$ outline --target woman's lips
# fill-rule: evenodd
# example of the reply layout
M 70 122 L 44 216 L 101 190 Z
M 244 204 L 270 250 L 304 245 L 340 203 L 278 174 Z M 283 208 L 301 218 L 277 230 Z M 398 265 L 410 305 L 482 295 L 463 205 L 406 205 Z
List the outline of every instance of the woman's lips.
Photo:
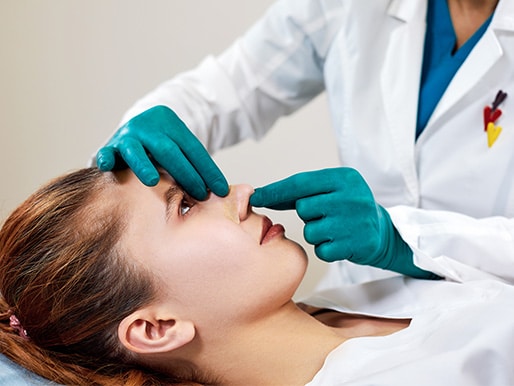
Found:
M 275 237 L 279 235 L 283 235 L 285 231 L 284 227 L 280 224 L 276 224 L 274 225 L 271 220 L 267 217 L 265 216 L 263 219 L 261 238 L 260 244 L 264 244 L 266 243 Z

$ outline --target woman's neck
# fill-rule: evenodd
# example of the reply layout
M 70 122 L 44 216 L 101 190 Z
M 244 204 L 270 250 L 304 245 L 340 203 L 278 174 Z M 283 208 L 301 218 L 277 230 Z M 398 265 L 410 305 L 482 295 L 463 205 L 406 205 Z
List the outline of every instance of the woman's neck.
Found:
M 460 48 L 480 27 L 494 11 L 499 0 L 448 0 L 448 5 L 454 29 L 457 39 L 456 49 Z
M 207 373 L 220 375 L 223 385 L 240 385 L 244 384 L 259 385 L 278 384 L 297 385 L 304 385 L 310 381 L 322 366 L 327 355 L 335 348 L 346 340 L 332 328 L 326 326 L 298 308 L 292 301 L 285 306 L 275 314 L 265 319 L 258 320 L 250 324 L 239 326 L 225 334 L 220 334 L 207 342 L 203 342 L 205 348 L 210 347 L 215 349 L 204 350 L 196 362 L 198 368 L 207 369 Z

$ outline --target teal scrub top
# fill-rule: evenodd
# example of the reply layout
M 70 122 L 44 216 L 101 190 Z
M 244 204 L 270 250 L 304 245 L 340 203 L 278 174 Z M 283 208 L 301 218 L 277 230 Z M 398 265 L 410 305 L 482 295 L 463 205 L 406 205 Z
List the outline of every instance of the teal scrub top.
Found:
M 490 23 L 492 14 L 482 25 L 458 50 L 454 51 L 456 43 L 456 37 L 448 7 L 447 0 L 429 0 L 427 12 L 427 28 L 424 46 L 424 53 L 418 104 L 416 135 L 416 140 L 426 126 L 431 115 L 453 77 L 475 45 L 483 35 Z

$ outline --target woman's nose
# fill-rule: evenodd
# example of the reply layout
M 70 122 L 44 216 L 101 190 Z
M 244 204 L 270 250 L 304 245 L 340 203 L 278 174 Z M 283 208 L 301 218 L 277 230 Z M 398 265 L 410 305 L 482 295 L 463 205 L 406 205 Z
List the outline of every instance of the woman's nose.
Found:
M 236 202 L 236 206 L 239 220 L 242 221 L 246 219 L 251 212 L 251 208 L 249 203 L 250 197 L 254 193 L 254 188 L 247 184 L 240 184 L 236 185 L 232 185 L 230 188 L 230 195 L 234 195 L 234 198 Z
M 211 192 L 209 196 L 208 202 L 214 204 L 213 208 L 222 208 L 224 216 L 237 223 L 245 220 L 251 214 L 251 207 L 249 203 L 250 197 L 254 193 L 254 188 L 247 184 L 240 184 L 236 185 L 230 185 L 229 195 L 221 197 L 215 195 Z

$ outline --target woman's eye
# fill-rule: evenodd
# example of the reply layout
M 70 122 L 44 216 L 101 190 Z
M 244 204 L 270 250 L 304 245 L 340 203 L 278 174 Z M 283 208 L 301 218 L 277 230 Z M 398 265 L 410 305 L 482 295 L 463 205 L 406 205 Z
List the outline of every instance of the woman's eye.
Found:
M 194 205 L 195 204 L 189 201 L 190 200 L 183 199 L 180 204 L 179 211 L 180 211 L 180 215 L 183 216 L 187 214 Z

